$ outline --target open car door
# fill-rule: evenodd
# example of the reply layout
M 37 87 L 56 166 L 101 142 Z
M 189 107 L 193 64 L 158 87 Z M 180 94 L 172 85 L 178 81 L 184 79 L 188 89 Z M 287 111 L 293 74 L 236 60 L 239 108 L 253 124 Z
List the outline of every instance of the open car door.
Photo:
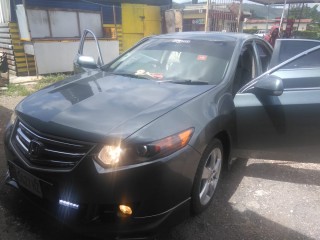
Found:
M 286 160 L 320 162 L 320 56 L 320 46 L 317 46 L 293 57 L 271 69 L 261 76 L 245 85 L 236 95 L 234 100 L 236 117 L 236 128 L 237 133 L 234 139 L 234 149 L 233 156 L 247 158 L 256 158 Z

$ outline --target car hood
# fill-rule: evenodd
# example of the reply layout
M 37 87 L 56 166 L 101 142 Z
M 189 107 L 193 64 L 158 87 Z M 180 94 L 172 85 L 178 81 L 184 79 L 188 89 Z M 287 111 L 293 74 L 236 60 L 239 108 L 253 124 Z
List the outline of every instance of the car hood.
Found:
M 151 80 L 139 79 L 115 75 L 111 75 L 105 72 L 96 72 L 95 74 L 85 73 L 70 78 L 50 86 L 28 97 L 17 106 L 16 110 L 20 118 L 24 120 L 28 125 L 43 133 L 62 137 L 88 141 L 101 141 L 105 140 L 106 136 L 115 136 L 118 138 L 126 138 L 147 124 L 189 100 L 209 90 L 214 86 L 206 85 L 191 85 L 175 84 L 167 82 L 158 82 Z

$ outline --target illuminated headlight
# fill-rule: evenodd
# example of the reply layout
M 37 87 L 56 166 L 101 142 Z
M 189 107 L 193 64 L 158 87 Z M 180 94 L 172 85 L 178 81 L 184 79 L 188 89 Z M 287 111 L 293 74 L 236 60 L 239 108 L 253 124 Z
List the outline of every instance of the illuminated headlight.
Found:
M 105 145 L 100 151 L 98 155 L 98 158 L 104 165 L 109 166 L 115 166 L 119 163 L 121 155 L 123 151 L 120 146 L 115 146 Z
M 159 140 L 143 144 L 126 146 L 114 145 L 106 145 L 102 147 L 98 153 L 95 158 L 103 167 L 112 168 L 129 165 L 139 164 L 140 163 L 154 160 L 165 157 L 181 149 L 186 146 L 189 142 L 195 129 L 191 128 L 175 134 L 174 134 Z

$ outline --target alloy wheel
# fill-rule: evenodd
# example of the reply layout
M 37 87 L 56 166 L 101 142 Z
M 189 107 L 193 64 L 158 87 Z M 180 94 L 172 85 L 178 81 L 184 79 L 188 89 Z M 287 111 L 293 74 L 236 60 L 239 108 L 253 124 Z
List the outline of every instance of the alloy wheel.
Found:
M 205 205 L 210 201 L 214 194 L 217 184 L 218 183 L 222 165 L 222 152 L 220 148 L 216 147 L 211 152 L 208 156 L 206 160 L 206 162 L 204 166 L 200 183 L 200 192 L 199 194 L 200 202 L 203 206 Z

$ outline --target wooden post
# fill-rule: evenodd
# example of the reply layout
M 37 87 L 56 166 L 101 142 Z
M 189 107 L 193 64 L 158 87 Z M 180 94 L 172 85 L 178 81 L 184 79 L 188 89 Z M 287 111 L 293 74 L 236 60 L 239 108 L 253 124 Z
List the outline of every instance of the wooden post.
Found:
M 115 35 L 116 39 L 118 38 L 117 29 L 116 16 L 115 5 L 113 5 L 113 14 L 115 29 L 115 33 L 116 37 Z

